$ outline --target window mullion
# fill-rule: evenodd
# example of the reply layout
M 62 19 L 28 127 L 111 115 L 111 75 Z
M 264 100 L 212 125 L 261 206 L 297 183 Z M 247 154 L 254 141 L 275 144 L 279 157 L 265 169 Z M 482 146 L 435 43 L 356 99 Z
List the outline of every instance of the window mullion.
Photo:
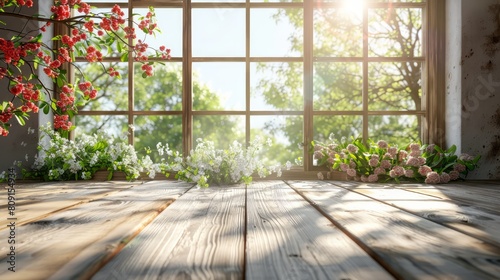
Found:
M 191 18 L 192 13 L 191 0 L 185 0 L 183 3 L 183 60 L 183 87 L 182 104 L 183 108 L 182 117 L 183 151 L 183 155 L 188 155 L 192 147 L 192 123 L 193 119 L 192 112 L 192 16 Z
M 313 68 L 314 70 L 313 63 L 313 18 L 314 10 L 313 1 L 304 1 L 304 32 L 304 49 L 303 53 L 304 59 L 304 114 L 304 129 L 303 133 L 304 137 L 303 141 L 303 157 L 304 171 L 308 171 L 312 170 L 313 164 L 313 160 L 312 156 L 309 152 L 308 145 L 314 140 L 313 119 Z
M 135 80 L 134 73 L 134 56 L 133 51 L 130 47 L 128 58 L 128 104 L 128 124 L 133 126 L 134 124 L 134 78 Z M 133 29 L 133 6 L 132 1 L 128 1 L 128 26 Z M 134 133 L 132 130 L 128 137 L 129 144 L 134 145 Z M 133 45 L 133 38 L 129 36 L 128 41 L 128 45 Z
M 368 109 L 369 109 L 368 105 L 369 97 L 368 99 L 369 85 L 368 77 L 369 75 L 368 62 L 369 50 L 368 39 L 369 33 L 368 10 L 368 6 L 364 4 L 363 9 L 363 75 L 362 103 L 363 105 L 362 135 L 364 141 L 366 142 L 368 138 L 368 130 L 369 124 Z

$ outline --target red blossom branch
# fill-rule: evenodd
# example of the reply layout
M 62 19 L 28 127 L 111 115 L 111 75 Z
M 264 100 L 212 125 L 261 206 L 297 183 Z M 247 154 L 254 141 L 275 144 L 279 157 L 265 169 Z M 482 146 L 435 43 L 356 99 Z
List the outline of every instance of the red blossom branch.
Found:
M 77 112 L 77 108 L 96 98 L 98 93 L 82 72 L 83 80 L 76 85 L 69 82 L 66 76 L 65 65 L 71 64 L 79 70 L 74 63 L 74 56 L 85 57 L 87 61 L 101 63 L 104 72 L 113 77 L 119 77 L 119 72 L 102 64 L 103 56 L 100 45 L 113 45 L 108 50 L 117 52 L 125 60 L 131 57 L 136 61 L 142 63 L 143 76 L 153 76 L 153 66 L 149 59 L 153 57 L 170 58 L 170 50 L 163 45 L 158 49 L 151 48 L 144 40 L 136 40 L 136 27 L 147 36 L 159 32 L 152 7 L 146 15 L 138 18 L 139 22 L 132 19 L 133 27 L 127 25 L 129 21 L 118 4 L 108 12 L 92 13 L 91 6 L 80 0 L 56 0 L 51 8 L 51 15 L 47 17 L 41 16 L 32 16 L 21 13 L 22 8 L 30 8 L 34 5 L 32 0 L 0 0 L 0 16 L 20 18 L 27 21 L 21 31 L 6 27 L 0 28 L 17 34 L 10 39 L 0 38 L 0 79 L 8 79 L 8 90 L 12 95 L 12 100 L 0 102 L 0 135 L 7 136 L 9 131 L 11 119 L 15 117 L 22 126 L 31 113 L 37 113 L 40 109 L 45 113 L 54 112 L 54 128 L 64 134 L 74 128 L 70 120 Z M 43 43 L 43 37 L 48 28 L 55 23 L 61 24 L 67 28 L 68 33 L 51 38 L 57 47 L 51 47 Z M 44 84 L 37 74 L 37 69 L 41 67 L 44 75 L 51 79 L 58 87 L 54 90 Z M 26 30 L 27 22 L 31 21 L 46 22 L 39 30 Z M 29 65 L 29 71 L 22 70 L 24 65 Z M 72 16 L 72 11 L 78 11 L 79 15 Z M 6 7 L 12 7 L 11 11 L 5 12 Z M 152 49 L 154 54 L 148 53 Z M 20 104 L 16 107 L 13 103 Z

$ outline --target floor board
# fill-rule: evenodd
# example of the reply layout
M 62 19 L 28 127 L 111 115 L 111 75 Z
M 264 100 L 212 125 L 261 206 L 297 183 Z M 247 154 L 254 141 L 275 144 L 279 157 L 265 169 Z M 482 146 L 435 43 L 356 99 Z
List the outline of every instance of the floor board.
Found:
M 281 181 L 269 181 L 252 184 L 248 189 L 247 200 L 248 231 L 247 236 L 246 279 L 332 279 L 333 274 L 338 279 L 393 279 L 391 275 L 377 263 L 352 240 L 331 224 L 331 222 L 312 207 L 293 190 Z
M 368 247 L 403 279 L 408 279 L 413 277 L 423 279 L 443 278 L 472 279 L 496 279 L 500 273 L 500 266 L 486 265 L 493 260 L 498 260 L 500 255 L 500 248 L 434 222 L 352 191 L 335 185 L 321 182 L 321 188 L 313 188 L 310 182 L 301 190 L 301 182 L 291 183 L 292 186 L 311 202 L 315 204 L 334 221 L 357 239 Z M 410 200 L 405 203 L 414 203 Z
M 500 271 L 500 184 L 496 182 L 461 182 L 442 185 L 410 184 L 369 184 L 347 181 L 292 180 L 257 180 L 248 186 L 240 185 L 211 186 L 207 189 L 194 188 L 193 184 L 166 180 L 145 182 L 115 181 L 107 182 L 85 181 L 20 184 L 16 186 L 16 227 L 12 230 L 6 226 L 9 222 L 7 199 L 0 199 L 1 222 L 0 237 L 0 279 L 55 280 L 76 279 L 279 279 L 499 279 Z M 15 274 L 9 271 L 8 254 L 12 251 L 8 241 L 15 236 Z

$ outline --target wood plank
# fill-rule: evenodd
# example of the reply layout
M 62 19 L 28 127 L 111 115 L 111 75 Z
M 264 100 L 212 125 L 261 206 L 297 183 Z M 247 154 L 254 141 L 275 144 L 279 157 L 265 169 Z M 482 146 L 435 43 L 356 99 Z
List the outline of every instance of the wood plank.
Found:
M 349 182 L 331 182 L 337 186 L 346 187 L 356 192 L 399 208 L 422 217 L 457 230 L 494 245 L 500 248 L 500 211 L 486 210 L 471 203 L 465 203 L 465 200 L 459 202 L 449 199 L 409 191 L 405 188 L 401 189 L 398 185 L 372 184 L 368 184 Z M 462 186 L 454 186 L 457 190 L 463 188 Z M 500 192 L 500 189 L 494 191 Z
M 247 213 L 248 221 L 246 255 L 246 279 L 330 279 L 334 278 L 339 279 L 390 279 L 394 278 L 354 242 L 345 235 L 293 190 L 281 181 L 262 181 L 253 183 L 247 188 Z
M 212 186 L 206 189 L 192 189 L 175 201 L 150 224 L 115 257 L 91 279 L 243 279 L 245 211 L 245 187 L 218 187 Z
M 192 184 L 179 183 L 166 181 L 155 181 L 130 188 L 106 197 L 92 201 L 53 215 L 41 220 L 16 228 L 16 273 L 11 273 L 6 270 L 0 270 L 0 279 L 47 279 L 59 270 L 64 271 L 53 278 L 55 279 L 69 279 L 88 278 L 88 273 L 96 270 L 125 243 L 134 236 L 176 198 L 188 189 Z M 1 243 L 0 256 L 5 256 L 8 252 L 7 244 Z M 6 257 L 2 257 L 1 262 L 6 264 Z M 0 234 L 5 236 L 5 229 Z
M 467 203 L 473 205 L 479 209 L 483 209 L 486 211 L 494 211 L 498 213 L 499 210 L 498 201 L 500 201 L 500 186 L 493 182 L 488 184 L 484 182 L 473 182 L 465 181 L 467 182 L 436 185 L 426 185 L 402 184 L 398 187 L 406 190 L 424 194 L 432 195 L 440 198 L 454 200 L 454 201 Z
M 500 274 L 500 248 L 486 243 L 457 231 L 372 199 L 344 188 L 337 187 L 325 182 L 290 182 L 295 189 L 332 219 L 332 222 L 370 249 L 378 258 L 392 268 L 399 278 L 408 279 L 497 279 Z M 314 188 L 313 184 L 320 185 Z
M 101 198 L 141 183 L 142 182 L 106 182 L 77 181 L 73 182 L 57 182 L 34 184 L 20 185 L 16 185 L 16 206 L 15 214 L 18 226 L 44 218 L 50 215 L 89 201 Z M 0 203 L 0 211 L 7 212 L 7 199 L 2 199 Z M 10 222 L 3 219 L 0 222 L 0 228 L 4 227 Z

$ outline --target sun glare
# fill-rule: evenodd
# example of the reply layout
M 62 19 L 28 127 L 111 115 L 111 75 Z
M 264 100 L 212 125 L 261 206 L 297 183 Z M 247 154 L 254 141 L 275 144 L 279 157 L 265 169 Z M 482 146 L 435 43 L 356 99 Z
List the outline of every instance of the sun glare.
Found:
M 358 11 L 363 9 L 365 0 L 343 0 L 343 5 L 346 10 L 351 11 L 353 12 Z

